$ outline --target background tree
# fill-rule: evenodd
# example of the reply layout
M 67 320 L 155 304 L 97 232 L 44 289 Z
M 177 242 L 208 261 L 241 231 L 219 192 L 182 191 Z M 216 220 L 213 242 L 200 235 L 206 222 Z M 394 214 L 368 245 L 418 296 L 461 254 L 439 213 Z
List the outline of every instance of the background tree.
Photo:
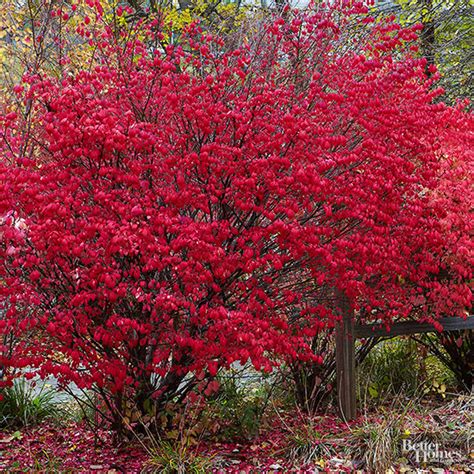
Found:
M 440 83 L 447 91 L 446 97 L 455 102 L 457 98 L 473 97 L 472 45 L 473 31 L 474 24 L 472 18 L 474 17 L 473 4 L 468 0 L 394 0 L 380 5 L 380 11 L 384 14 L 392 13 L 396 14 L 402 24 L 407 25 L 419 22 L 423 24 L 424 28 L 420 35 L 420 53 L 428 59 L 428 64 L 435 64 L 442 74 Z

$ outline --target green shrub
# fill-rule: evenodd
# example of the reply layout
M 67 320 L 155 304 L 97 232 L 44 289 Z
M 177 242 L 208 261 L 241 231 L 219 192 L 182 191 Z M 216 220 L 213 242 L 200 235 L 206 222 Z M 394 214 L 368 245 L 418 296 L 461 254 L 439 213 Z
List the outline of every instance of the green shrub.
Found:
M 275 381 L 269 376 L 264 376 L 250 369 L 242 370 L 235 370 L 231 369 L 220 375 L 218 379 L 220 384 L 219 392 L 209 401 L 209 416 L 217 421 L 220 426 L 220 435 L 227 439 L 251 439 L 258 435 L 264 413 L 272 396 Z
M 442 373 L 439 382 L 451 387 L 458 391 L 465 391 L 470 394 L 473 386 L 474 368 L 473 358 L 474 350 L 474 331 L 464 330 L 466 331 L 454 331 L 438 333 L 428 333 L 419 336 L 415 339 L 426 348 L 430 354 L 430 359 L 434 359 L 437 363 L 439 369 Z
M 358 371 L 359 381 L 358 385 L 360 398 L 379 398 L 401 393 L 402 392 L 408 395 L 413 395 L 419 391 L 422 382 L 424 378 L 418 358 L 418 356 L 414 342 L 408 339 L 395 338 L 378 344 L 368 355 L 364 361 L 359 367 Z
M 19 379 L 10 387 L 6 388 L 1 391 L 0 410 L 0 426 L 4 428 L 18 428 L 30 426 L 37 424 L 47 419 L 56 417 L 58 413 L 58 407 L 55 401 L 55 391 L 51 388 L 44 385 L 38 390 L 35 390 L 34 386 L 30 384 L 24 379 Z
M 403 395 L 410 397 L 424 393 L 440 394 L 436 387 L 448 387 L 455 383 L 455 378 L 451 370 L 447 367 L 436 357 L 427 353 L 426 349 L 419 345 L 413 339 L 400 337 L 381 342 L 370 352 L 358 369 L 358 395 L 360 399 L 382 399 L 388 396 Z

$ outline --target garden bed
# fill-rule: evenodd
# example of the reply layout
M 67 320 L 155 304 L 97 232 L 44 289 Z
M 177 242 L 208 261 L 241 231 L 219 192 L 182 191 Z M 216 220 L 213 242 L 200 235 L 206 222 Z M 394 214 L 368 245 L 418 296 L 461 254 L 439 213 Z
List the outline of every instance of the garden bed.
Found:
M 414 410 L 391 406 L 383 406 L 358 418 L 355 422 L 346 425 L 333 413 L 326 416 L 307 417 L 298 412 L 292 416 L 270 413 L 266 424 L 255 438 L 247 440 L 223 441 L 216 435 L 203 434 L 199 439 L 189 437 L 186 429 L 174 440 L 159 441 L 138 435 L 129 442 L 114 446 L 110 431 L 91 431 L 84 422 L 46 422 L 36 427 L 3 433 L 0 442 L 0 469 L 4 472 L 61 471 L 114 473 L 119 472 L 176 472 L 180 463 L 190 470 L 182 472 L 356 472 L 439 472 L 474 472 L 474 454 L 470 445 L 474 401 L 473 397 L 459 396 L 447 402 L 426 401 Z

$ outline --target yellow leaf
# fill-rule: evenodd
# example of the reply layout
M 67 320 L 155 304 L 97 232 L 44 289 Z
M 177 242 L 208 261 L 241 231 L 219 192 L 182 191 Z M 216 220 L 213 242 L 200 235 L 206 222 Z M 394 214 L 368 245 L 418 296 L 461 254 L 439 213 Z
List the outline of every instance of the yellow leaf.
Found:
M 169 439 L 175 440 L 178 439 L 179 433 L 177 430 L 172 430 L 167 433 L 166 437 Z

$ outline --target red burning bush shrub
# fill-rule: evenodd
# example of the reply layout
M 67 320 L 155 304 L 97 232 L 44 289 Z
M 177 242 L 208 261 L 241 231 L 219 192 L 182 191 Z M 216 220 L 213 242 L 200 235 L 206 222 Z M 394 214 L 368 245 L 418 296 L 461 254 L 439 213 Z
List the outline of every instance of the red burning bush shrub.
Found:
M 30 108 L 28 117 L 11 112 L 1 117 L 0 206 L 0 303 L 5 311 L 0 331 L 17 339 L 13 351 L 4 353 L 2 362 L 7 368 L 35 367 L 41 375 L 54 374 L 63 384 L 72 381 L 82 388 L 93 388 L 103 397 L 118 425 L 127 398 L 143 410 L 152 397 L 160 408 L 171 396 L 184 395 L 198 382 L 237 361 L 251 360 L 257 369 L 269 370 L 282 360 L 320 361 L 321 354 L 313 354 L 307 341 L 320 330 L 334 325 L 338 313 L 325 295 L 342 290 L 359 310 L 389 323 L 394 315 L 418 314 L 421 319 L 461 311 L 470 301 L 470 291 L 464 283 L 472 263 L 472 249 L 466 236 L 468 187 L 463 175 L 469 162 L 466 128 L 473 129 L 470 116 L 433 101 L 439 94 L 424 77 L 424 62 L 411 56 L 408 45 L 416 34 L 389 21 L 349 31 L 349 20 L 362 17 L 352 11 L 320 11 L 279 18 L 239 48 L 227 51 L 222 40 L 210 38 L 196 26 L 179 46 L 168 46 L 163 54 L 153 49 L 148 41 L 130 41 L 123 52 L 97 41 L 104 54 L 103 66 L 60 81 L 50 77 L 26 77 L 17 94 Z M 156 35 L 157 24 L 140 25 L 147 40 Z

